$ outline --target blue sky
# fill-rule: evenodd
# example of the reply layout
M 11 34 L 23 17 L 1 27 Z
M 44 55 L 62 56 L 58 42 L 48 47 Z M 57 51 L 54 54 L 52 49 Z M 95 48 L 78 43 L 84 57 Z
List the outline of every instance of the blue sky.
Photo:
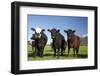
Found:
M 31 37 L 33 32 L 32 32 L 31 28 L 41 27 L 41 28 L 45 29 L 45 34 L 47 35 L 48 39 L 48 44 L 52 42 L 51 38 L 51 34 L 46 30 L 50 29 L 55 28 L 57 29 L 60 29 L 60 32 L 65 38 L 67 41 L 67 35 L 64 31 L 64 30 L 71 29 L 76 30 L 75 34 L 81 37 L 84 35 L 88 34 L 88 18 L 86 17 L 70 16 L 53 16 L 47 15 L 49 16 L 45 15 L 28 15 L 28 39 L 29 41 Z

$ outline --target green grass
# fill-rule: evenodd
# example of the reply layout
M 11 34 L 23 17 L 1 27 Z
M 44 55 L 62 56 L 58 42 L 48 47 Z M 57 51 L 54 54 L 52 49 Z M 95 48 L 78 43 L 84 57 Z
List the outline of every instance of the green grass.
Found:
M 34 58 L 33 55 L 32 48 L 29 44 L 28 47 L 28 59 L 29 61 L 38 60 L 50 60 L 63 59 L 78 59 L 87 58 L 88 56 L 88 50 L 87 46 L 80 46 L 79 54 L 77 58 L 77 56 L 73 57 L 73 49 L 70 50 L 70 53 L 68 57 L 67 55 L 67 50 L 68 52 L 67 48 L 68 49 L 67 47 L 64 54 L 64 56 L 60 56 L 59 58 L 53 56 L 54 52 L 51 48 L 51 46 L 47 45 L 44 50 L 44 52 L 43 56 L 44 54 L 43 58 L 37 57 Z

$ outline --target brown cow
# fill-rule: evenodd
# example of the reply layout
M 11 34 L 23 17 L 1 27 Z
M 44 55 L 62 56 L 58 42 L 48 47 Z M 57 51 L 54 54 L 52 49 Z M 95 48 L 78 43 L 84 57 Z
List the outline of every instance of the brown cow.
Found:
M 75 56 L 75 52 L 78 57 L 78 53 L 80 45 L 80 37 L 75 35 L 75 30 L 67 29 L 69 30 L 65 30 L 63 31 L 68 34 L 67 35 L 68 40 L 67 38 L 68 48 L 68 54 L 69 56 L 70 48 L 73 48 L 73 56 Z

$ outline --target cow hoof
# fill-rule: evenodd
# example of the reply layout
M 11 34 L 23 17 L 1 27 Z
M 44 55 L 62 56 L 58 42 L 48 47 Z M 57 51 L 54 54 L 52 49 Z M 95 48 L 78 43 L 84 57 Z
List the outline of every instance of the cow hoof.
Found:
M 62 53 L 61 56 L 64 56 Z
M 43 58 L 43 56 L 38 56 L 41 58 Z
M 70 54 L 65 55 L 68 57 L 69 55 Z
M 56 56 L 56 54 L 52 55 L 55 56 Z

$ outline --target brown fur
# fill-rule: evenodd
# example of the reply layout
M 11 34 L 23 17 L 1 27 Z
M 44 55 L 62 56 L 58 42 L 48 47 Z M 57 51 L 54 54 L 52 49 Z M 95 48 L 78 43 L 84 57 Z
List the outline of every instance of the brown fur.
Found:
M 75 30 L 74 30 L 68 29 L 70 30 L 65 30 L 63 31 L 68 34 L 67 35 L 68 40 L 67 38 L 68 50 L 68 56 L 70 52 L 70 48 L 73 48 L 73 56 L 75 56 L 75 52 L 77 56 L 78 55 L 80 44 L 80 37 L 75 35 L 74 32 L 75 34 Z

